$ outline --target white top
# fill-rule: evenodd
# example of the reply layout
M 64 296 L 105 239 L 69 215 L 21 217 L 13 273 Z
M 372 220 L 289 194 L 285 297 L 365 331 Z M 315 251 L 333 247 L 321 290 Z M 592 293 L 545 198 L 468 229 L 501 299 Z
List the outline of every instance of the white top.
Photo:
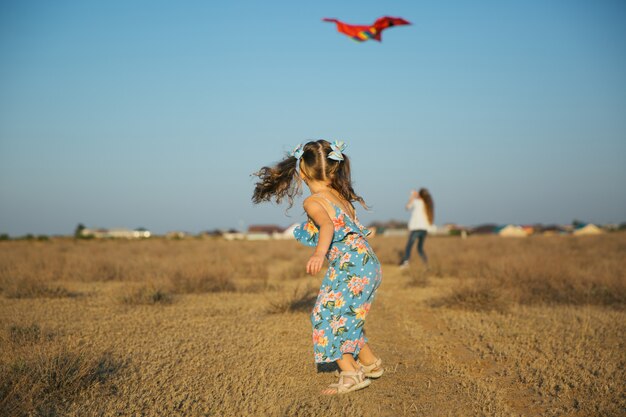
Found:
M 408 209 L 411 210 L 411 216 L 408 225 L 409 230 L 429 230 L 431 226 L 427 216 L 425 204 L 423 200 L 420 197 L 419 199 L 415 199 L 408 205 Z

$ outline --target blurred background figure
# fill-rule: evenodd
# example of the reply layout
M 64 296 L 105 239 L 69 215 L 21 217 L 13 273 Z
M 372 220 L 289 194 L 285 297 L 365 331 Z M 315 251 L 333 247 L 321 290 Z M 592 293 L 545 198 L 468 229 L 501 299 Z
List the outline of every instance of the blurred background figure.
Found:
M 418 191 L 414 190 L 411 191 L 409 200 L 406 205 L 406 209 L 411 211 L 411 215 L 408 226 L 410 232 L 403 259 L 400 265 L 402 269 L 408 267 L 412 248 L 417 240 L 417 251 L 425 266 L 428 267 L 428 258 L 424 250 L 424 243 L 429 230 L 433 223 L 434 217 L 434 203 L 431 195 L 426 188 L 422 188 Z

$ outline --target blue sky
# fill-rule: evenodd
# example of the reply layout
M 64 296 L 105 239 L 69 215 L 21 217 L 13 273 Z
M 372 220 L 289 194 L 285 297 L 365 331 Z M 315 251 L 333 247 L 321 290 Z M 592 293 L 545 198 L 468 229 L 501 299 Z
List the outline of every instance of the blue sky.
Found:
M 373 208 L 359 213 L 362 221 L 407 219 L 403 207 L 410 188 L 428 186 L 436 202 L 436 223 L 568 223 L 575 219 L 604 223 L 626 221 L 626 5 L 623 1 L 403 1 L 229 2 L 99 1 L 2 1 L 0 10 L 0 233 L 70 234 L 78 222 L 94 227 L 146 227 L 158 233 L 174 230 L 197 231 L 262 223 L 289 224 L 304 218 L 299 203 L 285 216 L 284 207 L 251 204 L 252 172 L 275 161 L 300 142 L 321 138 L 346 140 L 356 189 Z M 356 43 L 341 35 L 322 17 L 335 17 L 351 23 L 368 23 L 383 15 L 402 16 L 414 25 L 385 30 L 382 43 Z

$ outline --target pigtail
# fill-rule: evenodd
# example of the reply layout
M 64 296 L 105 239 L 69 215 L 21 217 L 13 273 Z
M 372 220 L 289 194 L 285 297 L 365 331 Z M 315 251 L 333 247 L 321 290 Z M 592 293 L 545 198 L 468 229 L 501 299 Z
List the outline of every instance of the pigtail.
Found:
M 297 173 L 297 167 L 298 159 L 294 156 L 288 156 L 273 167 L 263 167 L 253 175 L 259 177 L 259 181 L 256 183 L 252 198 L 253 203 L 257 204 L 263 202 L 268 202 L 274 200 L 279 205 L 286 197 L 289 203 L 289 208 L 293 207 L 293 201 L 295 197 L 301 193 L 300 179 Z
M 350 161 L 347 155 L 344 152 L 342 161 L 337 161 L 330 159 L 326 160 L 328 164 L 332 165 L 330 171 L 331 186 L 337 191 L 338 191 L 345 200 L 351 203 L 355 201 L 359 202 L 365 209 L 369 209 L 362 197 L 356 194 L 352 186 L 351 176 Z

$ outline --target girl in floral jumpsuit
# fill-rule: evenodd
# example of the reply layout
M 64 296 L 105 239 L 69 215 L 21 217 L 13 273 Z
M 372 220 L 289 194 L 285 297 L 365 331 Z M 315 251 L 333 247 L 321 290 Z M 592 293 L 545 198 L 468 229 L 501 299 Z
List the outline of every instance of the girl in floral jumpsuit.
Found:
M 301 180 L 305 182 L 312 194 L 304 200 L 304 207 L 309 219 L 294 230 L 294 236 L 302 243 L 316 248 L 307 265 L 307 272 L 313 275 L 321 271 L 325 257 L 329 266 L 321 285 L 315 305 L 311 314 L 315 363 L 336 362 L 340 370 L 338 383 L 331 385 L 322 394 L 341 394 L 365 388 L 375 379 L 383 374 L 382 361 L 375 356 L 368 343 L 363 327 L 382 277 L 380 263 L 366 239 L 369 232 L 358 220 L 352 202 L 357 201 L 365 207 L 363 199 L 354 192 L 351 183 L 349 158 L 343 153 L 346 145 L 342 142 L 329 143 L 323 139 L 300 145 L 282 161 L 272 167 L 264 167 L 256 174 L 259 178 L 253 196 L 254 203 L 274 200 L 279 203 L 286 197 L 291 207 L 294 198 L 300 191 Z

